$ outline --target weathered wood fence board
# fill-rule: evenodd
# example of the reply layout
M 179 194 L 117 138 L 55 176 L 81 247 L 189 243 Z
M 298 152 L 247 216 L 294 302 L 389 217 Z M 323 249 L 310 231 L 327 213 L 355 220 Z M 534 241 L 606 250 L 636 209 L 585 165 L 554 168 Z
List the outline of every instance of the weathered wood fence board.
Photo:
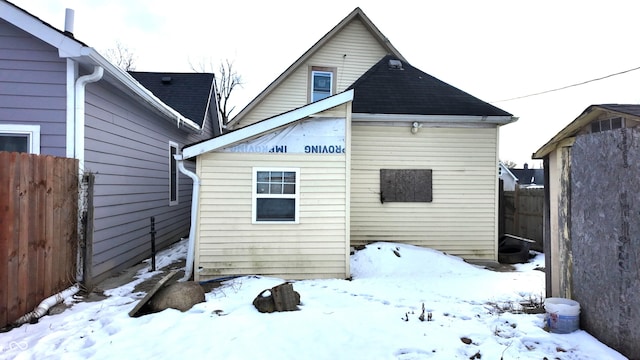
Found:
M 543 251 L 543 221 L 544 199 L 544 189 L 539 189 L 535 188 L 529 189 L 524 188 L 513 191 L 503 191 L 503 201 L 501 213 L 503 213 L 504 233 L 511 234 L 536 241 L 531 248 L 537 251 Z
M 568 233 L 564 245 L 566 262 L 561 262 L 558 271 L 569 280 L 561 285 L 561 291 L 580 303 L 580 327 L 630 359 L 640 359 L 640 345 L 638 331 L 640 321 L 640 208 L 640 128 L 624 128 L 577 137 L 571 149 L 571 155 L 563 169 L 568 169 L 568 181 L 564 183 Z
M 75 281 L 77 244 L 78 162 L 74 159 L 61 158 L 21 153 L 0 152 L 0 327 L 7 325 L 33 309 L 45 298 L 65 289 Z

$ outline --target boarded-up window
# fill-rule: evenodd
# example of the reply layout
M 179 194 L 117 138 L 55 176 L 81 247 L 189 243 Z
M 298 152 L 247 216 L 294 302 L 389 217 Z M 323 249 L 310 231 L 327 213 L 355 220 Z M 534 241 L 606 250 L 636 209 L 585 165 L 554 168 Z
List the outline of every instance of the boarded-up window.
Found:
M 380 199 L 382 203 L 387 202 L 432 202 L 432 170 L 418 169 L 420 170 L 404 169 L 400 170 L 396 169 L 380 169 Z

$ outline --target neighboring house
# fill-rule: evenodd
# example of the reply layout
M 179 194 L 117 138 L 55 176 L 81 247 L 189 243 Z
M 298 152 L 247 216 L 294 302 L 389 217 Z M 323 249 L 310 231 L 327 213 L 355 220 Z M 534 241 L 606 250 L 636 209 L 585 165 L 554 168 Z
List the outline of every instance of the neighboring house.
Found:
M 217 118 L 217 107 L 215 101 L 215 81 L 214 74 L 210 73 L 175 73 L 143 72 L 129 71 L 129 74 L 143 86 L 150 91 L 163 102 L 187 118 L 192 120 L 200 126 L 207 126 L 206 132 L 214 137 L 220 135 L 222 131 L 221 125 Z
M 482 101 L 411 66 L 361 11 L 358 7 L 303 55 L 225 126 L 230 131 L 215 139 L 184 147 L 184 159 L 197 158 L 197 174 L 201 180 L 195 239 L 195 280 L 240 274 L 260 274 L 294 279 L 349 276 L 349 248 L 378 241 L 400 242 L 434 248 L 474 260 L 497 260 L 498 216 L 498 127 L 516 120 L 511 114 Z
M 514 191 L 518 183 L 518 179 L 504 163 L 500 162 L 498 164 L 498 177 L 502 180 L 503 184 L 503 191 Z
M 512 168 L 508 168 L 501 162 L 498 163 L 498 174 L 503 183 L 503 187 L 504 191 L 515 191 L 516 187 L 523 188 L 544 188 L 544 169 L 535 169 L 529 168 L 527 162 L 522 169 Z
M 544 180 L 544 169 L 536 169 L 530 168 L 526 162 L 523 168 L 521 169 L 514 168 L 510 169 L 511 173 L 517 178 L 518 186 L 521 188 L 543 188 L 545 183 Z
M 74 38 L 71 28 L 61 31 L 7 1 L 0 1 L 0 118 L 1 150 L 13 150 L 79 159 L 81 175 L 94 174 L 93 208 L 83 209 L 91 221 L 79 233 L 86 233 L 89 248 L 93 249 L 85 260 L 88 264 L 87 281 L 98 281 L 113 273 L 150 256 L 150 218 L 155 217 L 155 237 L 159 249 L 188 234 L 191 198 L 191 180 L 178 172 L 172 156 L 185 144 L 209 138 L 216 133 L 217 115 L 216 105 L 211 96 L 214 83 L 213 74 L 154 74 L 134 73 L 134 77 L 116 67 L 92 48 Z M 175 90 L 184 97 L 165 98 Z
M 573 298 L 581 305 L 581 327 L 606 344 L 630 358 L 640 358 L 640 344 L 637 340 L 637 326 L 640 322 L 640 265 L 640 223 L 638 215 L 640 211 L 640 127 L 640 105 L 603 104 L 590 106 L 535 153 L 534 158 L 543 160 L 547 178 L 545 189 L 545 221 L 544 242 L 547 296 Z

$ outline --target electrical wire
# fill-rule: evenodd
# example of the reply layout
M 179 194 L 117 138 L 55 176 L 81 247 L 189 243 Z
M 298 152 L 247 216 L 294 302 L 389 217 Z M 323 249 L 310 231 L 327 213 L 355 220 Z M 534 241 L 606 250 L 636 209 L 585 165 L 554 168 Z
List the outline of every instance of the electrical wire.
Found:
M 489 102 L 494 103 L 505 102 L 520 99 L 536 96 L 566 89 L 583 85 L 593 82 L 609 78 L 615 76 L 623 74 L 640 69 L 640 67 L 636 67 L 631 69 L 611 74 L 601 77 L 585 81 L 578 83 L 565 86 L 558 88 L 548 90 L 531 94 L 505 99 Z

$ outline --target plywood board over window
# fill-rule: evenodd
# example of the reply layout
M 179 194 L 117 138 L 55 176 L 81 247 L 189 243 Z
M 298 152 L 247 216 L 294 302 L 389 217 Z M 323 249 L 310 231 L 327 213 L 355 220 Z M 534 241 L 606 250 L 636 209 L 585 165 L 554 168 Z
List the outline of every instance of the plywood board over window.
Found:
M 432 169 L 380 169 L 380 197 L 381 203 L 390 202 L 432 202 Z

